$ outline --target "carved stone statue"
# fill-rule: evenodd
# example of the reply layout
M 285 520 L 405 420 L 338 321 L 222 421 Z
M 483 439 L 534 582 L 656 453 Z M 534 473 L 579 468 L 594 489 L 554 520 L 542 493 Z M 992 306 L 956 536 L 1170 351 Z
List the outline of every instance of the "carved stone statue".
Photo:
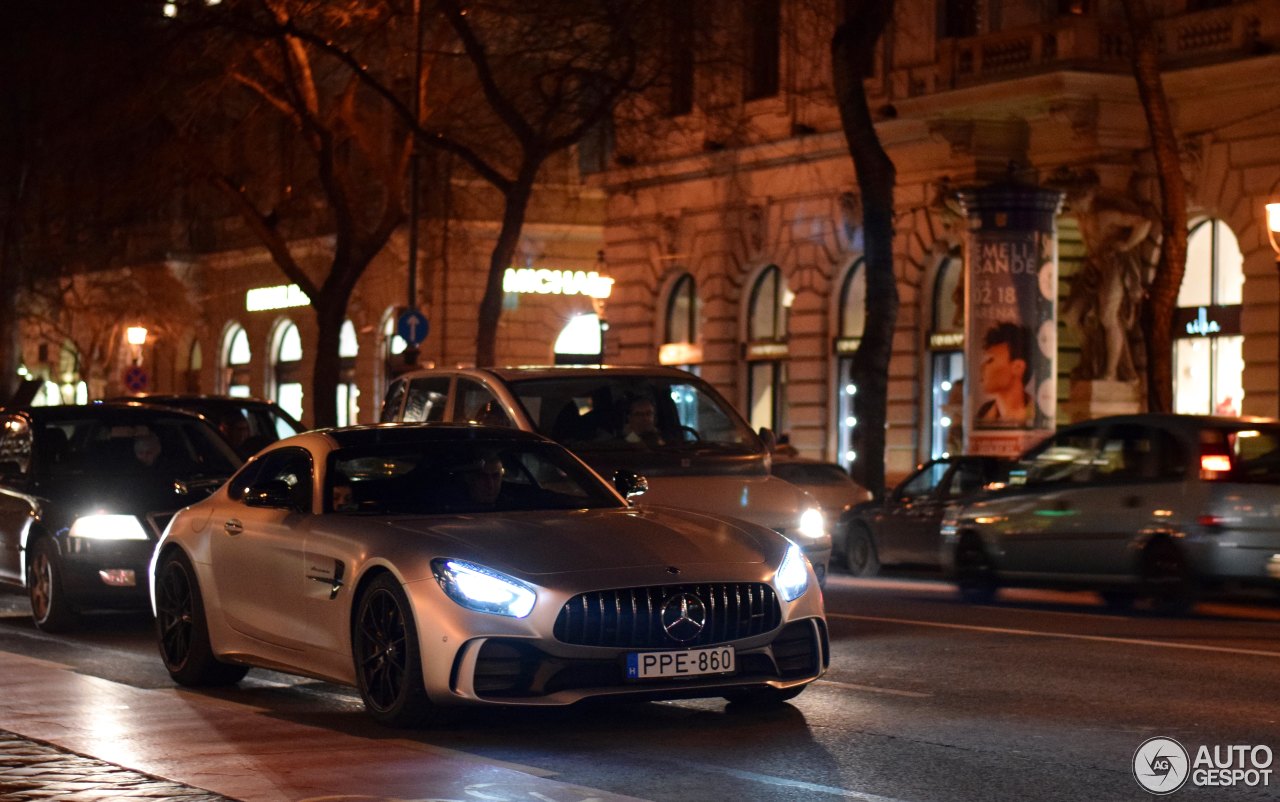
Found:
M 1062 306 L 1063 320 L 1081 333 L 1082 360 L 1073 377 L 1084 380 L 1130 381 L 1138 377 L 1128 339 L 1137 321 L 1139 306 L 1145 287 L 1149 262 L 1142 244 L 1151 236 L 1155 222 L 1136 202 L 1118 193 L 1100 187 L 1095 175 L 1086 173 L 1083 177 L 1060 184 L 1065 191 L 1069 211 L 1076 217 L 1086 252 L 1084 262 Z

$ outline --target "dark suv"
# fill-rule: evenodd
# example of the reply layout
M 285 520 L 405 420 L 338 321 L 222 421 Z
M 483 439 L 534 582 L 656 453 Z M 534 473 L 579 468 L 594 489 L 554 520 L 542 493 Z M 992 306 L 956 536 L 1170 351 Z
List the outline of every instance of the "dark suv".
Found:
M 242 463 L 214 428 L 202 418 L 177 410 L 133 404 L 100 403 L 86 406 L 62 406 L 0 411 L 0 583 L 28 590 L 36 626 L 51 632 L 73 627 L 79 610 L 90 608 L 145 608 L 148 603 L 146 573 L 155 543 L 176 510 L 207 497 Z

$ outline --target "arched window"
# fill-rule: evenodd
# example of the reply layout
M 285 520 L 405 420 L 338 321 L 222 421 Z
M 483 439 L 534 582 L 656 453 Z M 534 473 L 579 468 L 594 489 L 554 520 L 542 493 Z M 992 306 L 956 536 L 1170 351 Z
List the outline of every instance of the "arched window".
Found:
M 303 417 L 303 404 L 302 367 L 303 350 L 299 330 L 292 321 L 284 320 L 277 326 L 273 337 L 272 358 L 272 376 L 273 380 L 272 397 L 283 409 L 300 421 Z
M 227 330 L 224 336 L 220 363 L 222 367 L 220 390 L 231 396 L 247 398 L 250 394 L 250 373 L 251 351 L 247 334 L 242 326 L 233 323 Z
M 957 254 L 942 258 L 934 284 L 932 326 L 929 336 L 929 354 L 931 373 L 930 456 L 936 458 L 951 454 L 959 454 L 963 448 L 964 307 L 960 283 L 963 272 L 963 261 Z
M 337 389 L 337 426 L 352 425 L 358 422 L 358 404 L 359 390 L 355 381 L 356 360 L 359 350 L 358 341 L 354 324 L 349 320 L 345 320 L 341 329 L 339 347 L 340 368 L 339 383 Z
M 787 401 L 784 389 L 786 381 L 788 316 L 794 296 L 785 284 L 780 269 L 776 266 L 769 266 L 760 274 L 751 291 L 747 318 L 748 406 L 749 419 L 753 428 L 768 427 L 779 433 L 786 433 L 788 424 Z
M 865 328 L 866 306 L 866 279 L 865 262 L 860 259 L 850 267 L 842 283 L 839 297 L 837 337 L 835 351 L 837 355 L 836 380 L 836 402 L 834 406 L 837 416 L 837 461 L 848 469 L 858 457 L 855 442 L 855 429 L 857 421 L 854 409 L 854 401 L 857 389 L 851 378 L 853 357 L 861 341 Z
M 188 352 L 187 365 L 185 376 L 185 388 L 187 392 L 198 394 L 201 390 L 201 374 L 203 366 L 202 348 L 198 339 L 194 339 Z
M 697 373 L 699 364 L 702 360 L 701 346 L 699 342 L 699 326 L 701 307 L 693 277 L 685 272 L 673 284 L 668 295 L 664 320 L 663 343 L 659 350 L 659 363 L 681 368 Z
M 1189 234 L 1186 268 L 1178 299 L 1178 310 L 1175 318 L 1174 369 L 1175 412 L 1186 413 L 1240 415 L 1243 396 L 1243 336 L 1240 324 L 1244 281 L 1243 258 L 1236 236 L 1221 220 L 1210 219 L 1196 225 Z

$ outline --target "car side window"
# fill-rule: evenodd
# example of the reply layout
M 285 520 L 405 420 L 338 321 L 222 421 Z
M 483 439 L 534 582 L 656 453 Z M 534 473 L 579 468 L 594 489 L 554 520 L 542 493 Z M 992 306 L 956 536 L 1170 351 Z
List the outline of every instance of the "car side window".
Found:
M 974 493 L 981 489 L 987 482 L 986 473 L 982 464 L 978 463 L 963 462 L 958 464 L 952 474 L 948 488 L 947 495 L 954 498 Z
M 1185 472 L 1185 457 L 1175 438 L 1164 430 L 1133 424 L 1113 426 L 1103 439 L 1095 463 L 1095 471 L 1098 476 L 1108 481 L 1145 481 L 1178 478 Z
M 404 413 L 401 419 L 406 422 L 436 422 L 443 421 L 445 417 L 445 410 L 450 381 L 448 376 L 430 376 L 411 380 L 407 387 Z
M 243 482 L 243 487 L 238 494 L 234 493 L 236 486 L 242 485 L 242 478 L 250 471 L 245 471 L 232 486 L 233 498 L 242 499 L 246 489 L 272 481 L 281 481 L 290 487 L 290 499 L 294 509 L 310 511 L 312 507 L 313 469 L 312 459 L 309 452 L 300 448 L 283 448 L 271 452 L 263 456 L 256 461 L 257 470 L 248 482 Z
M 7 415 L 2 418 L 3 423 L 0 429 L 0 477 L 7 481 L 25 481 L 31 469 L 32 445 L 32 434 L 27 419 L 19 415 Z
M 1058 434 L 1049 440 L 1025 460 L 1025 479 L 1020 483 L 1030 486 L 1064 482 L 1080 483 L 1090 481 L 1094 475 L 1095 461 L 1099 460 L 1100 446 L 1100 432 L 1095 428 L 1084 428 Z
M 456 422 L 471 422 L 494 426 L 512 427 L 511 420 L 496 397 L 485 387 L 477 381 L 463 378 L 458 380 L 456 389 L 452 420 Z
M 903 483 L 895 494 L 896 499 L 907 500 L 928 496 L 944 477 L 949 466 L 947 462 L 932 462 L 921 468 L 918 472 Z

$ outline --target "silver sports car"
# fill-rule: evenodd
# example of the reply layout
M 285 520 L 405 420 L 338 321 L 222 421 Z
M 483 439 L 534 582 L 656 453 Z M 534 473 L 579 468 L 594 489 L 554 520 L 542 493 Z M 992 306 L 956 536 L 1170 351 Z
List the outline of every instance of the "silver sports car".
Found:
M 315 431 L 282 440 L 260 453 L 212 497 L 177 513 L 159 542 L 151 568 L 151 590 L 161 654 L 171 676 L 182 685 L 234 684 L 254 665 L 356 686 L 372 716 L 396 727 L 423 724 L 437 706 L 453 704 L 566 705 L 591 697 L 666 698 L 720 696 L 743 703 L 775 703 L 794 697 L 823 673 L 830 658 L 822 598 L 814 571 L 797 546 L 772 530 L 740 521 L 668 508 L 631 506 L 624 496 L 642 491 L 643 478 L 620 473 L 613 488 L 563 447 L 537 435 L 506 429 L 436 424 L 371 426 Z

